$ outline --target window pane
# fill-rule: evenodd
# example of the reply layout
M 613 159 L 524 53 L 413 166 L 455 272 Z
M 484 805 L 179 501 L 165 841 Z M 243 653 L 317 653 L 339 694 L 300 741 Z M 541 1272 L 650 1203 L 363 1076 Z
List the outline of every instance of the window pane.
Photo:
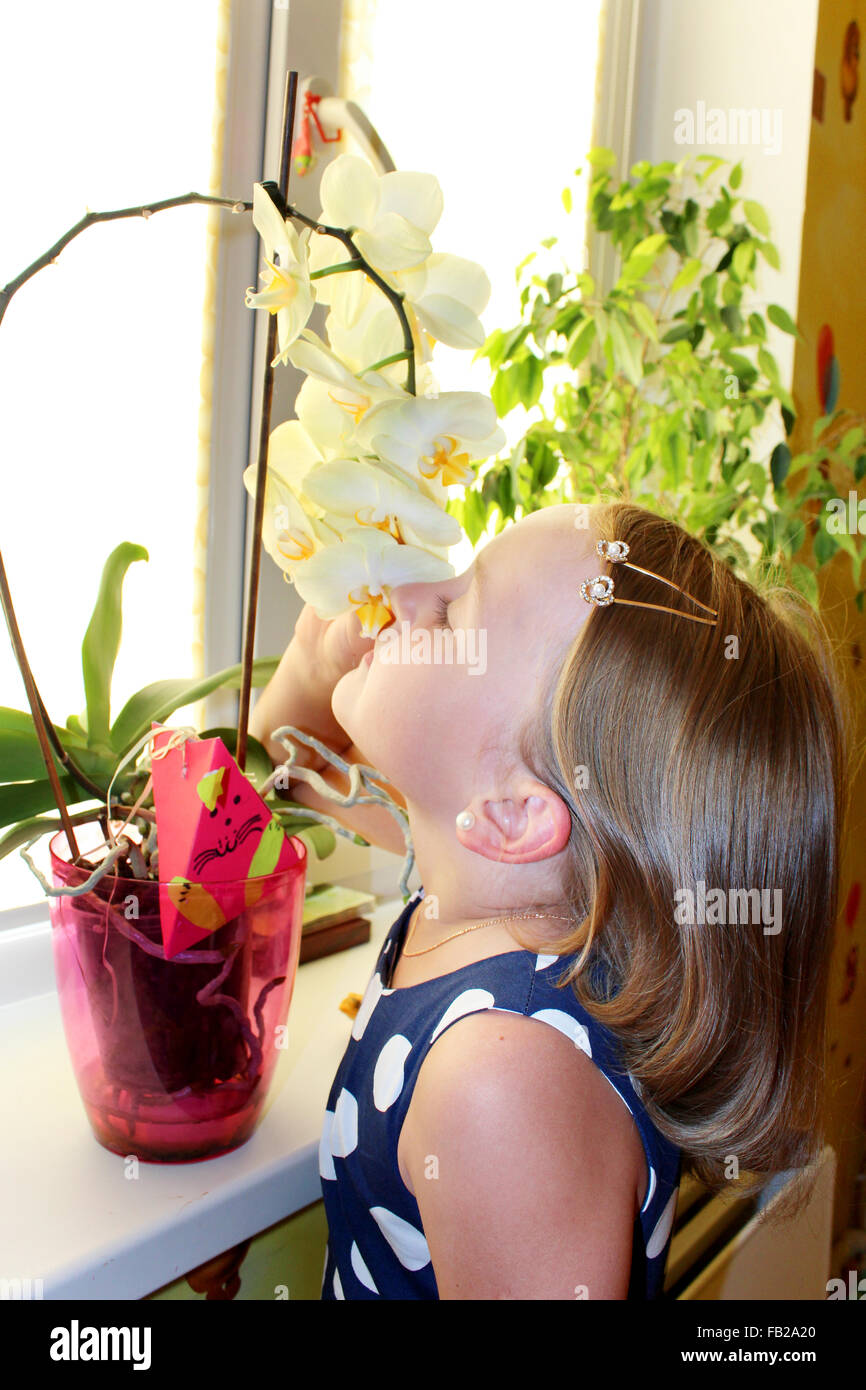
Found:
M 410 40 L 405 25 L 405 0 L 378 0 L 370 24 L 349 35 L 344 93 L 358 101 L 377 129 L 397 168 L 435 173 L 444 193 L 444 213 L 432 236 L 434 250 L 464 256 L 483 265 L 492 283 L 491 299 L 481 319 L 486 333 L 520 322 L 519 290 L 515 278 L 516 265 L 545 238 L 557 235 L 571 270 L 584 268 L 586 153 L 592 142 L 601 0 L 538 0 L 530 6 L 510 0 L 440 0 L 427 12 L 419 34 Z M 487 359 L 472 363 L 472 353 L 436 344 L 433 367 L 441 390 L 490 390 L 491 376 Z M 502 425 L 512 447 L 528 427 L 527 413 L 519 406 Z M 540 274 L 562 269 L 558 245 L 536 258 Z M 471 560 L 472 546 L 463 541 L 448 556 L 459 573 Z M 574 188 L 573 212 L 566 214 L 560 196 L 567 183 Z M 579 181 L 573 175 L 579 165 L 585 171 Z
M 84 708 L 80 648 L 107 555 L 123 540 L 142 544 L 150 562 L 132 566 L 124 587 L 124 632 L 112 689 L 114 714 L 136 689 L 156 679 L 192 675 L 193 534 L 207 207 L 195 205 L 91 227 L 17 292 L 0 326 L 0 452 L 4 461 L 0 537 L 19 622 L 35 677 L 55 723 Z M 4 9 L 4 79 L 0 89 L 0 185 L 4 202 L 0 284 L 18 275 L 89 209 L 102 212 L 209 188 L 218 0 L 151 0 L 146 9 L 105 0 L 42 0 Z M 34 880 L 16 854 L 0 863 L 0 908 L 40 896 Z M 0 704 L 26 709 L 26 698 L 5 634 L 0 646 Z

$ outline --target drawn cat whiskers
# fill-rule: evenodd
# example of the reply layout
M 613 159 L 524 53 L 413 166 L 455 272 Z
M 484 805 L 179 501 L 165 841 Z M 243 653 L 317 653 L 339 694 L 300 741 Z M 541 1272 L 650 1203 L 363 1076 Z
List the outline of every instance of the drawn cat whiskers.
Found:
M 202 868 L 213 859 L 226 856 L 234 851 L 259 825 L 262 818 L 259 813 L 255 813 L 246 820 L 237 830 L 232 840 L 222 850 L 217 846 L 211 847 L 197 854 L 193 862 L 193 868 L 196 873 L 201 872 Z

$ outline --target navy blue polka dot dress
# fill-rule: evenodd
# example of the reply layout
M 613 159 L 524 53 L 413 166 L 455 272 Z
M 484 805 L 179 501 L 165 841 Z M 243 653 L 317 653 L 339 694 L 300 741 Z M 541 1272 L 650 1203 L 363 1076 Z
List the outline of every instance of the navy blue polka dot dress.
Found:
M 392 991 L 388 987 L 412 912 L 423 895 L 423 886 L 409 900 L 387 934 L 352 1027 L 350 1039 L 330 1090 L 319 1149 L 319 1170 L 329 1233 L 321 1294 L 322 1299 L 438 1299 L 437 1283 L 417 1204 L 400 1177 L 397 1154 L 400 1133 L 422 1063 L 433 1041 L 460 1017 L 482 1010 L 502 1010 L 540 1019 L 564 1033 L 592 1059 L 632 1113 L 644 1147 L 650 1177 L 646 1198 L 634 1225 L 629 1300 L 660 1298 L 675 1212 L 681 1165 L 681 1151 L 662 1137 L 650 1121 L 627 1074 L 617 1068 L 613 1037 L 577 1003 L 571 986 L 555 987 L 566 959 L 518 949 L 469 964 L 444 976 Z

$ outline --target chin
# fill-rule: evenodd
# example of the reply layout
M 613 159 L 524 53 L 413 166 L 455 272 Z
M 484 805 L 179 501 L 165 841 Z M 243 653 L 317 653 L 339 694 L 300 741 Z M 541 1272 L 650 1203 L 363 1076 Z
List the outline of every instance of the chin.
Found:
M 363 752 L 363 761 L 374 767 L 390 780 L 391 776 L 387 765 L 392 758 L 388 748 L 390 727 L 389 717 L 381 701 L 365 699 L 363 686 L 369 677 L 369 668 L 356 667 L 344 675 L 334 686 L 331 703 L 333 714 L 356 748 Z
M 364 678 L 364 671 L 362 667 L 356 667 L 343 675 L 334 687 L 331 699 L 331 706 L 334 717 L 355 743 L 356 740 L 354 715 L 357 703 L 357 693 L 359 684 Z

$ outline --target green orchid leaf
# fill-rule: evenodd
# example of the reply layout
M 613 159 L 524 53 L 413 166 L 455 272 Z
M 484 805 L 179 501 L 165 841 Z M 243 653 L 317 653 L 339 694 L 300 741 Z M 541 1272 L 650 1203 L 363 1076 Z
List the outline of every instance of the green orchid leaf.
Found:
M 20 848 L 25 846 L 37 837 L 62 829 L 62 822 L 58 815 L 56 818 L 46 817 L 36 817 L 30 818 L 15 825 L 0 837 L 0 859 Z
M 111 682 L 122 630 L 122 584 L 129 566 L 135 561 L 148 559 L 148 553 L 142 546 L 122 542 L 110 555 L 104 567 L 95 607 L 82 644 L 82 662 L 87 713 L 88 741 L 90 746 L 107 743 L 109 739 Z
M 45 776 L 46 770 L 39 742 L 31 721 L 29 729 L 12 730 L 0 728 L 0 765 L 4 781 L 14 782 L 29 781 Z
M 0 706 L 0 731 L 24 733 L 33 733 L 35 738 L 35 731 L 32 716 L 29 711 L 22 711 Z M 71 749 L 83 745 L 83 739 L 66 728 L 54 726 L 59 738 L 63 744 Z
M 143 688 L 131 697 L 118 716 L 110 732 L 111 746 L 120 757 L 149 731 L 152 723 L 162 723 L 177 710 L 200 700 L 219 688 L 238 689 L 241 683 L 242 666 L 238 664 L 204 678 L 164 680 Z M 256 659 L 253 664 L 252 683 L 256 687 L 266 684 L 277 669 L 279 657 Z
M 32 717 L 28 712 L 0 708 L 0 776 L 4 782 L 17 782 L 43 779 L 46 775 L 45 765 Z M 99 782 L 107 763 L 95 752 L 79 745 L 82 741 L 63 728 L 55 728 L 61 744 L 70 751 L 81 770 Z M 58 770 L 62 770 L 62 764 L 56 753 L 53 759 Z M 110 768 L 106 776 L 112 775 Z
M 13 783 L 46 779 L 46 768 L 38 738 L 31 721 L 30 728 L 13 730 L 0 728 L 0 768 L 3 781 Z M 91 772 L 95 764 L 100 765 L 99 760 L 91 754 L 90 765 L 85 767 L 85 761 L 81 756 L 81 750 L 75 749 L 76 760 L 83 771 Z M 54 762 L 59 771 L 62 766 L 55 753 Z
M 0 786 L 0 827 L 18 824 L 56 806 L 50 783 L 47 777 L 40 780 L 21 782 L 10 782 Z M 68 807 L 93 799 L 81 790 L 73 780 L 64 776 L 60 780 L 61 792 Z

